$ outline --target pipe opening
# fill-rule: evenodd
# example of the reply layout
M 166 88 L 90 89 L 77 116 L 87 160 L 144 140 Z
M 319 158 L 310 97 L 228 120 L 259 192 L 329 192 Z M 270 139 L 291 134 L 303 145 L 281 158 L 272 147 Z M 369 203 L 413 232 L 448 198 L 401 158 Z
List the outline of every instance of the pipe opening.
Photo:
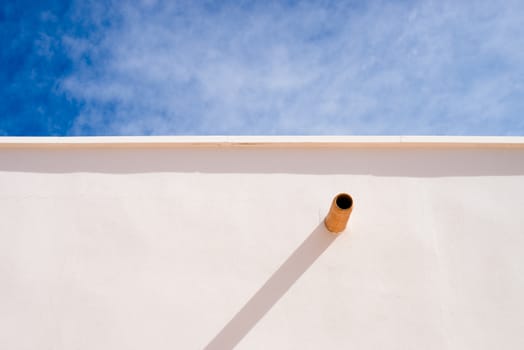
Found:
M 336 203 L 337 207 L 343 210 L 346 210 L 351 208 L 353 204 L 353 201 L 350 195 L 343 193 L 341 194 L 339 194 L 336 198 Z

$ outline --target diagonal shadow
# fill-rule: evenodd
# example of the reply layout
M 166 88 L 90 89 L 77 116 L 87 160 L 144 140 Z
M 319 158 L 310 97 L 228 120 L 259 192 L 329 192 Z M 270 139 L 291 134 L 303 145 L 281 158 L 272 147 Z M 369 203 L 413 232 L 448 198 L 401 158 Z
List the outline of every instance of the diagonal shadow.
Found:
M 336 236 L 328 232 L 322 221 L 307 238 L 291 255 L 225 326 L 211 341 L 205 348 L 205 350 L 221 350 L 234 348 L 249 332 L 258 322 L 279 300 L 300 277 L 316 260 L 329 246 L 336 238 Z

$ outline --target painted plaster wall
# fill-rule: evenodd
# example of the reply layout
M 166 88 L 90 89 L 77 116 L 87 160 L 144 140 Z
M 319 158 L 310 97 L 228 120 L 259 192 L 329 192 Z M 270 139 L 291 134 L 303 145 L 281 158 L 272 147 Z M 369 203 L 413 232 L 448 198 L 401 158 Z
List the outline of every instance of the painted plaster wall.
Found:
M 117 147 L 105 145 L 43 146 L 37 143 L 0 148 L 0 349 L 227 349 L 238 343 L 237 349 L 523 349 L 524 339 L 524 147 L 497 145 L 416 145 L 405 147 L 391 145 L 271 146 L 162 145 Z M 321 225 L 334 194 L 348 191 L 356 201 L 348 230 L 334 239 Z

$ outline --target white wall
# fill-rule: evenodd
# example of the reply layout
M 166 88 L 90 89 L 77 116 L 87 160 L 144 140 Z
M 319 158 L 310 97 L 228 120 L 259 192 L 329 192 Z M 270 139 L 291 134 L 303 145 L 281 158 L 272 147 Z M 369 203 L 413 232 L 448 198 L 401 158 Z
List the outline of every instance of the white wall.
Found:
M 524 144 L 509 146 L 498 143 L 397 145 L 340 143 L 327 146 L 268 144 L 247 146 L 127 144 L 121 147 L 99 144 L 49 146 L 36 142 L 22 145 L 0 144 L 0 349 L 216 349 L 227 349 L 238 342 L 238 349 L 524 349 Z M 348 191 L 356 201 L 348 230 L 336 238 L 327 233 L 321 223 L 335 194 Z

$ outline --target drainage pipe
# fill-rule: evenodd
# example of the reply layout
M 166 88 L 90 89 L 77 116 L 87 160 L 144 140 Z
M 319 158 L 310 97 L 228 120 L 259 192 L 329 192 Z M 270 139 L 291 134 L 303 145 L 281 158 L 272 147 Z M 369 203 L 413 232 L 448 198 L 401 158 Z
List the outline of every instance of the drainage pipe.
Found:
M 348 221 L 353 208 L 353 199 L 349 194 L 345 193 L 339 193 L 333 200 L 329 212 L 324 221 L 326 228 L 331 232 L 337 234 L 345 230 Z

